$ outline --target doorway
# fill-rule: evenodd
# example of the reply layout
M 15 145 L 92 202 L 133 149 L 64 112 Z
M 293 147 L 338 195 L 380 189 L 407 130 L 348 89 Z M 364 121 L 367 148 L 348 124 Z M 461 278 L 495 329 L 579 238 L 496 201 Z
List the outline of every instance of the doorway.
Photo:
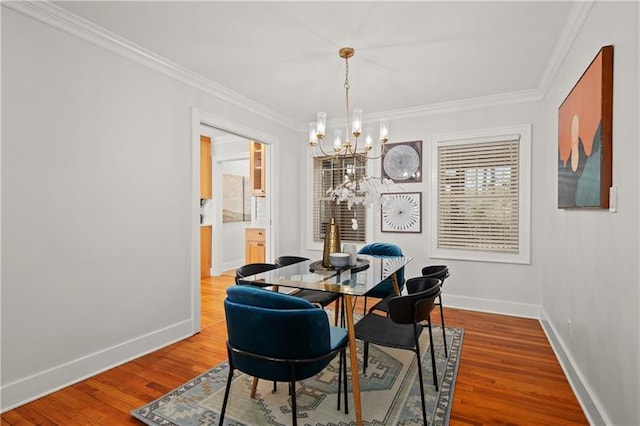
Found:
M 277 242 L 277 207 L 274 202 L 273 189 L 276 185 L 275 179 L 276 175 L 273 171 L 277 169 L 277 159 L 278 139 L 274 136 L 235 122 L 192 108 L 192 162 L 193 166 L 192 187 L 192 236 L 191 241 L 192 277 L 192 325 L 194 334 L 200 330 L 200 271 L 200 168 L 195 166 L 200 164 L 200 137 L 203 127 L 210 134 L 214 145 L 212 159 L 212 179 L 213 183 L 212 220 L 212 272 L 217 275 L 223 272 L 224 266 L 218 254 L 225 250 L 225 242 L 220 238 L 216 238 L 216 234 L 220 234 L 223 222 L 222 201 L 215 193 L 220 194 L 222 189 L 223 169 L 222 163 L 248 159 L 250 153 L 242 153 L 241 145 L 248 148 L 249 141 L 257 141 L 269 152 L 265 158 L 264 195 L 259 201 L 252 204 L 252 214 L 260 219 L 259 226 L 263 228 L 266 236 L 265 257 L 268 262 L 272 258 Z M 231 140 L 235 138 L 235 142 L 231 142 L 219 152 L 215 152 L 216 137 Z M 244 241 L 244 237 L 236 234 L 235 238 Z

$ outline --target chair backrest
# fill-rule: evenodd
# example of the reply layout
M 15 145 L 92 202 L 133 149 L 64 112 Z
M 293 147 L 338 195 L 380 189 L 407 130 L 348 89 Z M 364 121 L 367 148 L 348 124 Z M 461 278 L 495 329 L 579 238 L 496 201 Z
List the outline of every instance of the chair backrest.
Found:
M 434 307 L 434 303 L 441 290 L 441 280 L 434 278 L 418 277 L 407 280 L 407 295 L 396 296 L 391 298 L 388 303 L 390 318 L 395 322 L 401 324 L 406 324 L 417 323 L 428 318 Z
M 403 256 L 403 253 L 400 247 L 394 244 L 385 242 L 374 242 L 364 246 L 357 252 L 360 254 L 371 255 L 377 257 L 390 257 Z M 387 278 L 368 293 L 368 296 L 383 298 L 394 293 L 391 278 Z M 405 283 L 404 274 L 404 266 L 396 272 L 396 276 L 400 290 L 404 288 Z
M 326 312 L 303 299 L 251 286 L 232 286 L 227 289 L 227 297 L 224 302 L 228 339 L 228 344 L 232 347 L 257 355 L 278 359 L 309 359 L 323 355 L 330 351 L 331 343 L 329 322 Z M 230 351 L 229 355 L 236 368 L 252 376 L 270 380 L 290 381 L 291 369 L 289 365 L 243 355 Z M 300 365 L 296 372 L 296 379 L 303 379 L 311 376 L 322 370 L 329 362 L 319 361 Z
M 305 261 L 310 259 L 305 257 L 295 256 L 279 256 L 275 261 L 276 264 L 280 266 L 285 266 Z
M 239 285 L 252 285 L 262 287 L 269 286 L 267 285 L 261 285 L 260 283 L 249 281 L 243 281 L 242 278 L 265 272 L 275 269 L 279 267 L 279 265 L 268 263 L 251 263 L 242 266 L 236 270 L 235 282 Z
M 449 271 L 448 266 L 444 265 L 430 265 L 422 268 L 421 272 L 422 276 L 437 278 L 441 280 L 443 285 L 445 280 L 445 279 L 449 277 L 450 275 Z

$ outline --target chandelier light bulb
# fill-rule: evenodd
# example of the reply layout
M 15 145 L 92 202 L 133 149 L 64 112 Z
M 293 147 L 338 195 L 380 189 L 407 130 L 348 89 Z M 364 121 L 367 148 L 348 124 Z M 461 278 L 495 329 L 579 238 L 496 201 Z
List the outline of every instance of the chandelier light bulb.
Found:
M 380 120 L 380 140 L 383 144 L 384 143 L 388 142 L 389 138 L 389 134 L 388 119 L 384 118 Z
M 321 139 L 325 136 L 326 126 L 326 113 L 324 112 L 318 112 L 317 117 L 317 127 L 316 131 L 317 139 Z
M 353 110 L 353 114 L 352 133 L 355 137 L 359 137 L 362 132 L 362 116 L 363 112 L 362 109 L 356 108 L 354 109 Z
M 370 128 L 365 128 L 365 139 L 364 141 L 366 150 L 371 150 L 373 146 L 372 129 Z
M 342 150 L 342 134 L 341 130 L 337 129 L 336 129 L 334 133 L 334 151 L 338 152 Z
M 309 144 L 313 146 L 317 145 L 318 140 L 317 135 L 317 122 L 310 122 L 309 125 Z

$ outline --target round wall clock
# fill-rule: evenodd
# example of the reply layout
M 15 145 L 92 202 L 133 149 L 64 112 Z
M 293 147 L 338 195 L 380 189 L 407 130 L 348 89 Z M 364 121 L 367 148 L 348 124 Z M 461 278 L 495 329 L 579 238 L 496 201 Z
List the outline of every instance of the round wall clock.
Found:
M 397 182 L 417 182 L 421 181 L 421 164 L 420 141 L 415 142 L 391 144 L 387 145 L 382 162 L 383 177 L 388 177 Z
M 382 194 L 382 214 L 381 219 L 382 223 L 381 232 L 408 232 L 421 233 L 421 193 L 417 193 L 394 193 Z

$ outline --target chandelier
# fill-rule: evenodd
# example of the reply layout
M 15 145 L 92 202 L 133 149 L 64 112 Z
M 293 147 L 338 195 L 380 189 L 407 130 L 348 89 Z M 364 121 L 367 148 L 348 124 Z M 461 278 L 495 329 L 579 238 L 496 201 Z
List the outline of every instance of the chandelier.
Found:
M 342 130 L 335 129 L 332 149 L 325 150 L 322 142 L 326 134 L 326 112 L 318 112 L 316 122 L 309 123 L 309 142 L 314 157 L 319 158 L 316 154 L 316 146 L 320 149 L 322 156 L 338 158 L 353 157 L 363 162 L 369 159 L 381 158 L 385 146 L 389 139 L 388 119 L 380 119 L 380 130 L 379 135 L 380 147 L 379 152 L 375 152 L 373 144 L 372 128 L 363 128 L 362 109 L 354 108 L 350 118 L 349 95 L 350 84 L 349 79 L 349 59 L 354 56 L 355 50 L 349 46 L 339 49 L 339 56 L 345 60 L 345 79 L 344 86 L 345 90 L 346 106 L 345 139 L 342 139 Z M 358 144 L 360 136 L 364 137 L 359 148 Z M 349 140 L 350 134 L 354 137 L 353 142 Z M 348 131 L 351 123 L 351 132 Z

